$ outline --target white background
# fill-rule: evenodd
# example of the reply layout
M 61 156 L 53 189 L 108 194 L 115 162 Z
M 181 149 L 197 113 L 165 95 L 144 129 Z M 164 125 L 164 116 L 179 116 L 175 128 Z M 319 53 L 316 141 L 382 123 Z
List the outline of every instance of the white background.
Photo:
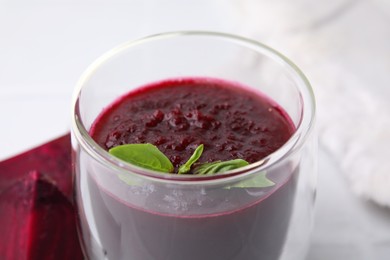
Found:
M 342 138 L 346 133 L 335 127 L 344 119 L 357 119 L 366 108 L 362 105 L 368 99 L 386 103 L 390 96 L 390 0 L 339 0 L 321 1 L 299 0 L 229 0 L 185 0 L 74 1 L 0 0 L 0 159 L 4 159 L 67 132 L 70 124 L 70 103 L 74 86 L 80 75 L 91 62 L 107 50 L 125 41 L 160 32 L 179 30 L 209 30 L 229 32 L 257 39 L 279 50 L 299 65 L 308 77 L 316 91 L 319 105 L 318 128 L 320 139 L 318 200 L 313 237 L 308 259 L 313 260 L 382 260 L 390 259 L 390 210 L 356 196 L 351 190 L 351 183 L 343 171 L 340 156 L 352 146 Z M 355 144 L 364 147 L 358 140 L 351 140 Z

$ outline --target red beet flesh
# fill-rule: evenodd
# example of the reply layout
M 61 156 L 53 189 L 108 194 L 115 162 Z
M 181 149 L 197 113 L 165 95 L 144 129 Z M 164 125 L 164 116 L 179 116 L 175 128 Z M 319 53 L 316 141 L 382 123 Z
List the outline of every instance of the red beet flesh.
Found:
M 61 192 L 70 199 L 72 199 L 72 186 L 71 151 L 70 134 L 65 135 L 40 146 L 27 151 L 7 160 L 0 162 L 0 192 L 5 188 L 12 184 L 15 181 L 26 176 L 31 171 L 36 170 L 50 177 Z
M 72 187 L 69 134 L 0 163 L 0 259 L 8 260 L 22 260 L 27 259 L 36 260 L 84 259 L 77 235 L 74 209 L 70 199 Z

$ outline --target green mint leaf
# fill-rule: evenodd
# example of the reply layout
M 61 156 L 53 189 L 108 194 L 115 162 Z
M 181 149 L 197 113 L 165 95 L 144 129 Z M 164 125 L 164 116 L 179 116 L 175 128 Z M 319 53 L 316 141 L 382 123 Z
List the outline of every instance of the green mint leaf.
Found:
M 209 174 L 214 174 L 224 172 L 235 169 L 245 166 L 249 164 L 247 161 L 240 159 L 233 159 L 235 160 L 223 161 L 219 161 L 208 163 L 201 164 L 194 168 L 194 174 L 204 175 Z
M 261 188 L 270 187 L 275 185 L 275 183 L 270 180 L 266 177 L 266 173 L 265 171 L 253 177 L 246 180 L 240 182 L 231 186 L 225 187 L 226 189 L 235 188 Z
M 185 164 L 181 165 L 179 169 L 178 174 L 184 174 L 189 172 L 191 168 L 191 167 L 201 156 L 203 152 L 204 146 L 203 144 L 202 144 L 197 147 L 192 155 Z
M 174 168 L 172 164 L 168 158 L 155 146 L 151 144 L 147 143 L 148 144 L 127 144 L 114 147 L 109 150 L 109 153 L 118 158 L 126 162 L 148 169 L 168 173 L 173 172 Z

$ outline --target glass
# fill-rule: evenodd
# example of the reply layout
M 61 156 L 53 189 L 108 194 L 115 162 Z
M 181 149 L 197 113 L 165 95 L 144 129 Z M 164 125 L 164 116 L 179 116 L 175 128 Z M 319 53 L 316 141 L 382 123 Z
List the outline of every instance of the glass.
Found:
M 175 260 L 222 259 L 252 260 L 257 259 L 304 259 L 309 242 L 316 185 L 316 139 L 313 130 L 315 111 L 315 101 L 310 85 L 300 70 L 284 56 L 272 49 L 256 41 L 222 33 L 204 32 L 176 32 L 156 35 L 126 43 L 106 53 L 89 67 L 77 84 L 72 115 L 72 142 L 75 173 L 75 199 L 83 249 L 89 259 Z M 158 81 L 183 77 L 218 78 L 239 83 L 264 93 L 285 109 L 296 127 L 296 131 L 286 144 L 272 154 L 260 161 L 231 173 L 224 174 L 222 178 L 160 174 L 121 162 L 96 144 L 88 133 L 92 124 L 102 110 L 119 97 L 131 90 Z M 271 189 L 226 189 L 231 185 L 264 173 L 276 183 Z M 129 181 L 138 185 L 128 185 L 117 177 L 125 173 Z

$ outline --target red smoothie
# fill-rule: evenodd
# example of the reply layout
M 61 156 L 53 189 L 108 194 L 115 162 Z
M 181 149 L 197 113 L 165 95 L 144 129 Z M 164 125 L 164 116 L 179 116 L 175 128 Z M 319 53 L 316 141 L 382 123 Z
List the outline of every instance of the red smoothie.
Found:
M 204 151 L 199 161 L 201 163 L 222 160 L 243 159 L 251 163 L 258 161 L 280 148 L 291 136 L 295 130 L 294 125 L 281 107 L 261 93 L 254 92 L 236 84 L 216 79 L 190 79 L 169 80 L 142 87 L 121 97 L 102 112 L 91 127 L 90 134 L 95 141 L 106 150 L 119 145 L 134 143 L 151 143 L 157 146 L 173 163 L 175 170 L 186 161 L 200 144 L 204 144 Z M 281 252 L 289 223 L 296 182 L 296 170 L 285 166 L 283 171 L 272 174 L 276 186 L 265 188 L 234 188 L 211 191 L 206 195 L 213 198 L 212 202 L 207 200 L 202 201 L 202 208 L 213 207 L 217 204 L 236 203 L 244 205 L 239 209 L 223 211 L 212 214 L 180 214 L 142 209 L 118 198 L 103 189 L 91 175 L 88 179 L 88 184 L 94 216 L 103 254 L 109 259 L 160 260 L 176 260 L 221 259 L 254 260 L 258 259 L 277 260 Z M 154 188 L 146 200 L 152 203 L 167 195 L 167 189 Z M 181 197 L 172 191 L 172 196 Z
M 221 80 L 199 79 L 181 79 L 162 82 L 142 88 L 136 91 L 129 93 L 118 100 L 102 113 L 96 121 L 91 130 L 91 134 L 94 140 L 106 150 L 118 145 L 132 143 L 152 143 L 170 158 L 176 168 L 187 160 L 199 144 L 204 144 L 204 152 L 199 162 L 207 162 L 240 158 L 252 163 L 258 161 L 276 150 L 286 142 L 294 131 L 294 127 L 283 110 L 274 102 L 261 95 Z

